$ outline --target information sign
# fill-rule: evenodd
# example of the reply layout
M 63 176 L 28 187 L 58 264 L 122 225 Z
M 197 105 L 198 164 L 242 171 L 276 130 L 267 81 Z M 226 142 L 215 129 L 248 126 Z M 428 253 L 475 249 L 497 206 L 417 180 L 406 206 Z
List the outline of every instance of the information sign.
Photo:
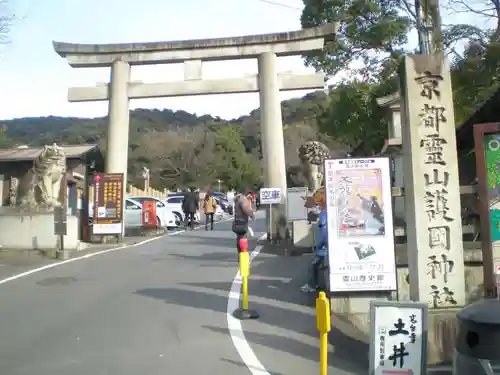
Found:
M 93 178 L 94 203 L 93 220 L 93 227 L 92 225 L 93 234 L 105 235 L 118 234 L 122 234 L 123 218 L 123 186 L 124 188 L 123 174 L 119 173 L 96 173 Z
M 277 204 L 281 203 L 282 199 L 281 189 L 279 188 L 264 188 L 260 189 L 260 201 L 261 205 L 270 204 Z
M 370 324 L 371 325 L 369 371 L 369 375 L 422 375 L 427 373 L 427 325 L 428 305 L 419 303 L 391 301 L 371 301 L 370 310 L 371 315 Z
M 308 191 L 307 187 L 296 187 L 292 188 L 287 188 L 287 215 L 288 221 L 292 221 L 307 220 L 308 216 L 308 210 L 306 207 L 306 203 L 308 195 Z

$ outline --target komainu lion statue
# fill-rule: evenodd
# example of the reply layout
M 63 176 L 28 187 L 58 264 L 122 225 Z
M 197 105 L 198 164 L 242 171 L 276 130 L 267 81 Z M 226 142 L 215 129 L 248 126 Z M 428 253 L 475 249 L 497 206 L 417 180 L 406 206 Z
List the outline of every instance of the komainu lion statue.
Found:
M 307 178 L 308 184 L 308 188 L 312 193 L 319 189 L 322 185 L 324 174 L 324 160 L 329 157 L 330 151 L 326 145 L 317 141 L 309 141 L 299 147 L 298 151 L 298 155 L 301 161 L 301 167 L 303 175 Z
M 61 184 L 66 172 L 66 157 L 63 148 L 54 143 L 53 145 L 46 145 L 38 156 L 34 161 L 32 167 L 20 182 L 17 201 L 20 202 L 21 207 L 30 209 L 42 207 L 48 209 L 53 209 L 62 205 L 60 198 Z

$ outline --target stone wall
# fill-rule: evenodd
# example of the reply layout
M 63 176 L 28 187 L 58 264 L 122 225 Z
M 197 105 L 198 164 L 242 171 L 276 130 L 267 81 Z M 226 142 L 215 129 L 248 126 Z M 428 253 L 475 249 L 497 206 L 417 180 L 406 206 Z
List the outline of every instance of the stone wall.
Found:
M 376 299 L 396 299 L 403 301 L 409 301 L 408 265 L 406 244 L 396 246 L 396 259 L 398 279 L 398 292 L 390 296 L 382 293 L 376 293 L 352 294 L 340 297 L 332 296 L 331 300 L 332 314 L 344 322 L 348 322 L 364 337 L 364 341 L 369 342 L 370 323 L 369 318 L 369 301 Z M 451 363 L 457 327 L 455 315 L 459 308 L 448 308 L 446 309 L 429 309 L 429 336 L 428 357 L 429 365 L 446 364 Z M 481 246 L 481 242 L 464 242 L 464 257 L 467 304 L 483 298 L 483 272 Z M 495 248 L 495 256 L 500 257 L 500 250 Z

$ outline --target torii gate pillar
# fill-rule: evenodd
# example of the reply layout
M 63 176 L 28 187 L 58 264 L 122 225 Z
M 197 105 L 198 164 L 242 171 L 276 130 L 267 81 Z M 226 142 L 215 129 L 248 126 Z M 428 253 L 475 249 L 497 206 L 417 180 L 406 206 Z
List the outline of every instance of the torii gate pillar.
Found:
M 111 66 L 111 75 L 109 89 L 110 92 L 109 99 L 107 150 L 105 164 L 105 170 L 109 173 L 124 173 L 124 183 L 127 184 L 127 164 L 128 158 L 129 130 L 129 109 L 128 86 L 130 78 L 130 66 L 126 61 L 117 60 Z
M 266 187 L 280 188 L 285 197 L 287 192 L 283 129 L 281 107 L 281 103 L 279 95 L 279 90 L 277 68 L 277 56 L 271 52 L 265 52 L 258 57 L 258 70 L 259 82 L 261 138 L 263 152 L 264 168 L 264 181 Z

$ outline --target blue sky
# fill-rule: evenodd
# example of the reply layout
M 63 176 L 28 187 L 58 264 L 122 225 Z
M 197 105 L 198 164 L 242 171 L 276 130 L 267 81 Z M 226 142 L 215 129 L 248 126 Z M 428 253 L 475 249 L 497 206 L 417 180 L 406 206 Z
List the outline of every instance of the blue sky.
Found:
M 270 4 L 260 0 L 45 0 L 11 0 L 11 8 L 24 18 L 16 24 L 10 35 L 11 44 L 0 47 L 0 119 L 51 115 L 87 117 L 104 116 L 107 111 L 107 103 L 70 103 L 66 101 L 68 86 L 90 86 L 109 80 L 109 69 L 73 69 L 53 51 L 52 40 L 85 43 L 109 43 L 172 40 L 217 37 L 265 33 L 294 30 L 300 29 L 301 0 L 278 0 L 292 8 L 286 8 Z M 155 99 L 131 101 L 131 108 L 166 108 L 231 118 L 245 114 L 258 106 L 258 94 L 230 95 Z M 204 64 L 204 78 L 227 78 L 257 73 L 256 61 L 241 60 L 233 62 L 217 62 Z M 132 79 L 148 82 L 180 80 L 183 75 L 182 65 L 136 67 L 132 68 Z M 300 73 L 313 72 L 304 67 L 301 57 L 279 58 L 279 70 Z M 282 99 L 300 96 L 306 92 L 281 93 Z

